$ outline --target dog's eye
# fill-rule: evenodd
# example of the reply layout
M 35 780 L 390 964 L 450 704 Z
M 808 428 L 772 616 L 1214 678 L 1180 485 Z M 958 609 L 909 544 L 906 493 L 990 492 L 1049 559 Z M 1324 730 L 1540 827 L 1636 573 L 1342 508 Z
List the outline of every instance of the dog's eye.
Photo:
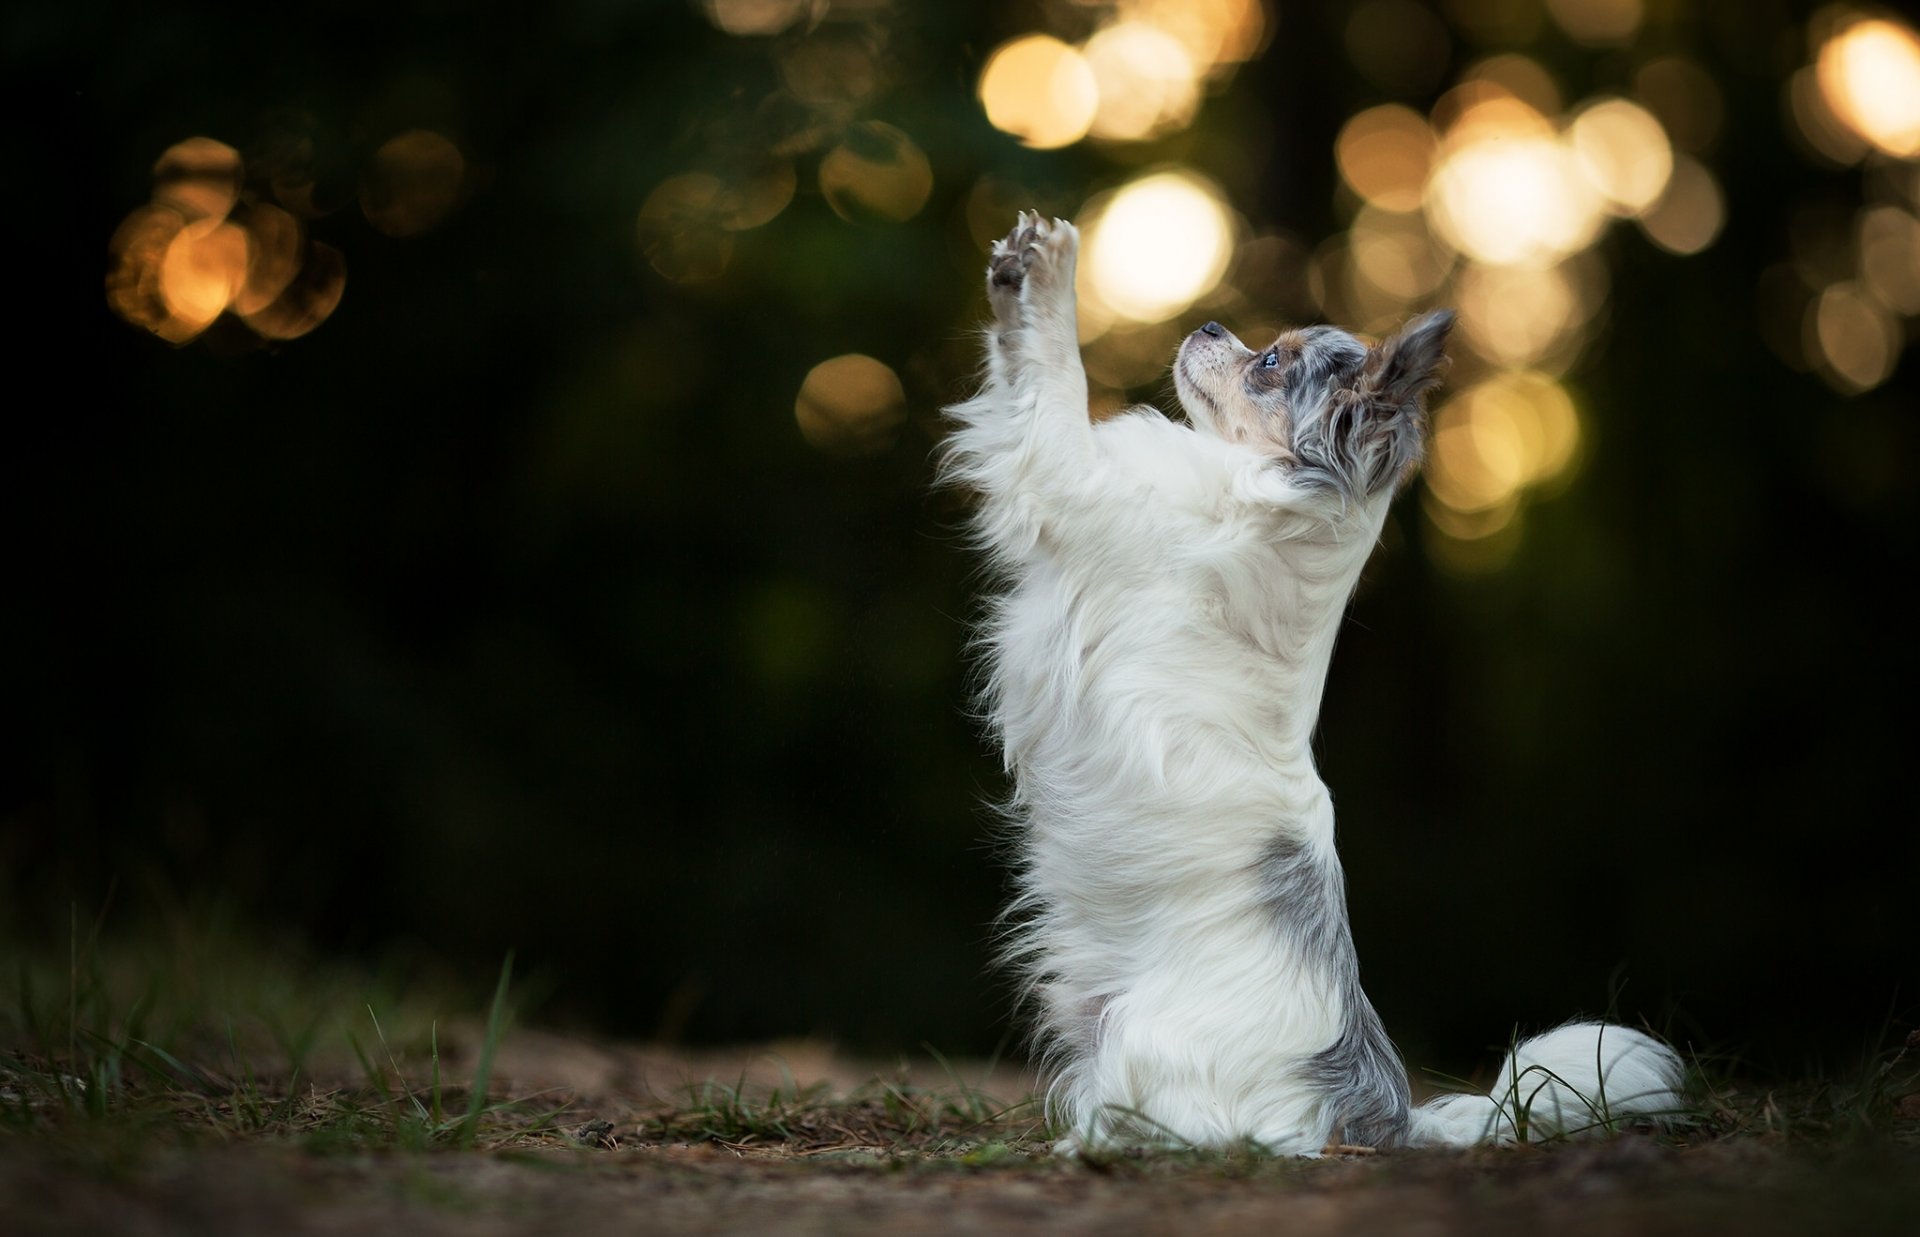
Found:
M 1262 368 L 1272 368 L 1277 366 L 1278 362 L 1278 356 L 1277 349 L 1270 349 L 1260 358 L 1260 364 Z

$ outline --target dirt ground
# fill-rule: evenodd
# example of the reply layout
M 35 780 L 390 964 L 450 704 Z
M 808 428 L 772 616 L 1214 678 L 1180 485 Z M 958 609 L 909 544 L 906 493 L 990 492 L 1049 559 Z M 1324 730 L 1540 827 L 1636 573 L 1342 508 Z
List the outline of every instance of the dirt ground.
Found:
M 677 1054 L 522 1032 L 504 1044 L 497 1068 L 511 1094 L 568 1101 L 564 1113 L 540 1132 L 462 1151 L 334 1146 L 282 1134 L 77 1143 L 70 1133 L 0 1136 L 0 1234 L 462 1234 L 1021 1234 L 1551 1234 L 1920 1234 L 1920 1112 L 1844 1138 L 1759 1131 L 1671 1140 L 1642 1135 L 1560 1146 L 1279 1160 L 1249 1155 L 1141 1154 L 1090 1164 L 1052 1158 L 1031 1117 L 998 1115 L 978 1132 L 953 1123 L 916 1133 L 918 1117 L 882 1101 L 916 1087 L 1020 1097 L 1034 1081 L 1017 1070 L 920 1061 L 889 1068 L 881 1100 L 835 1100 L 874 1078 L 874 1063 L 844 1061 L 818 1045 L 793 1044 L 747 1053 Z M 786 1108 L 780 1131 L 703 1135 L 686 1106 L 705 1078 L 724 1080 L 728 1097 L 820 1084 L 817 1102 Z

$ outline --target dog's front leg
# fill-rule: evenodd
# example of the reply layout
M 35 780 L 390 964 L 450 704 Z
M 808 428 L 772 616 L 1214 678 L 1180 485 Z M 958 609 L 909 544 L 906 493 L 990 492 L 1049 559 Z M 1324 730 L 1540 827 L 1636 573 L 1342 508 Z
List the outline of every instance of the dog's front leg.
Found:
M 1020 454 L 1026 481 L 1049 488 L 1083 478 L 1092 450 L 1086 378 L 1079 354 L 1075 292 L 1078 234 L 1072 223 L 1057 219 L 1050 222 L 1023 212 L 1012 232 L 994 245 L 988 271 L 988 290 L 995 317 L 990 340 L 990 383 L 1012 421 L 1013 441 L 1007 444 Z

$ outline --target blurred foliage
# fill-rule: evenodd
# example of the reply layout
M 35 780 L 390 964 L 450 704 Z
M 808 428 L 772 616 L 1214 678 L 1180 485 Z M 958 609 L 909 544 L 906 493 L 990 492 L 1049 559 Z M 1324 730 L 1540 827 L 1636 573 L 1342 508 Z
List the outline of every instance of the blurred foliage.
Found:
M 137 918 L 146 887 L 210 894 L 331 950 L 420 949 L 488 973 L 508 948 L 555 983 L 554 1011 L 631 1033 L 706 1040 L 823 1031 L 864 1045 L 989 1050 L 1006 1031 L 1007 992 L 985 969 L 1002 874 L 986 838 L 998 768 L 966 714 L 965 621 L 978 580 L 954 533 L 961 499 L 928 492 L 939 407 L 968 388 L 982 240 L 1024 205 L 1069 215 L 1163 164 L 1192 170 L 1231 208 L 1236 257 L 1205 309 L 1246 328 L 1340 307 L 1325 274 L 1365 215 L 1333 155 L 1347 121 L 1386 102 L 1424 113 L 1491 55 L 1522 52 L 1573 100 L 1633 90 L 1649 63 L 1680 56 L 1718 92 L 1707 137 L 1666 122 L 1725 191 L 1724 229 L 1687 258 L 1622 226 L 1591 240 L 1604 290 L 1553 377 L 1581 412 L 1579 456 L 1487 532 L 1453 535 L 1424 491 L 1403 503 L 1342 638 L 1321 730 L 1371 992 L 1415 1064 L 1454 1062 L 1528 1024 L 1605 1006 L 1616 967 L 1632 978 L 1621 1004 L 1688 1038 L 1782 1054 L 1857 1050 L 1917 989 L 1906 906 L 1920 865 L 1905 777 L 1916 655 L 1894 588 L 1915 567 L 1916 397 L 1911 361 L 1873 384 L 1840 380 L 1803 346 L 1847 329 L 1886 265 L 1853 270 L 1856 220 L 1920 194 L 1912 161 L 1814 142 L 1795 126 L 1791 83 L 1813 63 L 1808 11 L 1785 4 L 1651 2 L 1626 38 L 1570 0 L 1276 4 L 1250 61 L 1210 73 L 1191 117 L 1141 119 L 1142 136 L 1028 149 L 990 124 L 975 87 L 993 51 L 1022 34 L 1084 41 L 1109 10 L 1073 3 L 564 3 L 534 9 L 423 4 L 251 10 L 31 4 L 5 18 L 21 382 L 0 467 L 10 605 L 0 608 L 0 684 L 16 725 L 0 785 L 0 895 L 17 930 L 61 941 L 72 902 Z M 344 266 L 330 311 L 296 319 L 254 254 L 330 251 Z M 1155 341 L 1175 313 L 1102 342 L 1113 400 L 1161 395 Z M 235 151 L 238 189 L 196 197 L 227 165 L 155 161 L 195 136 Z M 166 263 L 219 293 L 193 331 L 167 306 Z M 1464 356 L 1461 386 L 1500 367 Z

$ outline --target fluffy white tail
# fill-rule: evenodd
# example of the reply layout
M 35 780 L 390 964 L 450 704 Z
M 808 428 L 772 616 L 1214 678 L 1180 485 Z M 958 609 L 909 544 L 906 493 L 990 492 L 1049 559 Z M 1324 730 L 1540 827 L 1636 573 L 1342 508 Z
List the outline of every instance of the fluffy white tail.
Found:
M 1682 1061 L 1670 1047 L 1639 1031 L 1607 1023 L 1577 1021 L 1521 1042 L 1508 1054 L 1490 1094 L 1461 1093 L 1441 1096 L 1412 1111 L 1408 1141 L 1416 1145 L 1468 1145 L 1477 1143 L 1529 1141 L 1607 1131 L 1635 1121 L 1673 1122 L 1685 1113 Z

